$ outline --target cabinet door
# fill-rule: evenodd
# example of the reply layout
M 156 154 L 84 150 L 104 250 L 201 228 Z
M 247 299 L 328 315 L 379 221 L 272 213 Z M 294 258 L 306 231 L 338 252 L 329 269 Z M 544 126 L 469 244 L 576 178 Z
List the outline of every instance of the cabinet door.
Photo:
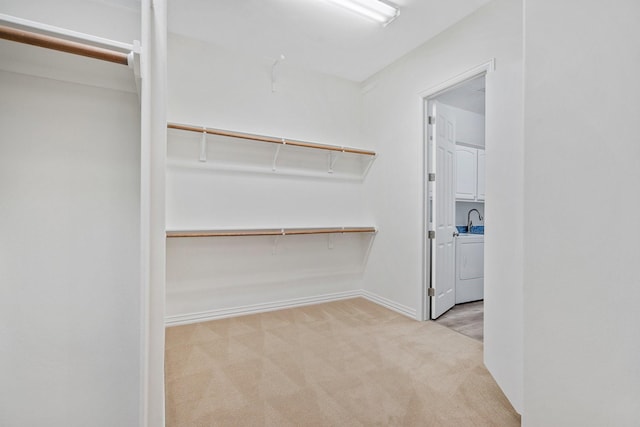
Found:
M 458 271 L 458 277 L 463 280 L 483 278 L 484 274 L 484 242 L 462 242 L 458 247 L 458 254 L 457 261 L 459 262 Z
M 477 154 L 477 200 L 481 201 L 485 200 L 485 149 L 478 149 Z
M 476 200 L 477 184 L 477 149 L 461 146 L 457 146 L 456 151 L 456 199 L 461 200 Z

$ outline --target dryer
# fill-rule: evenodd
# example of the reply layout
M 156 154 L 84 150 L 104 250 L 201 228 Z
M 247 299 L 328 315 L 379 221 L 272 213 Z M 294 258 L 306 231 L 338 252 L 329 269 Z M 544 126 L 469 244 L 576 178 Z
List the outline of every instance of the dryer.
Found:
M 482 300 L 484 297 L 484 235 L 476 234 L 460 234 L 456 239 L 456 278 L 455 303 L 458 304 L 473 301 Z

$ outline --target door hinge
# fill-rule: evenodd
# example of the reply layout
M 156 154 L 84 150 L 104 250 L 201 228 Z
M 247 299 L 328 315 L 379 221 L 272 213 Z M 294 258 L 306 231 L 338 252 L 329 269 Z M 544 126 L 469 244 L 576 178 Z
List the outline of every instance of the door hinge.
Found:
M 428 287 L 428 296 L 431 297 L 435 297 L 436 293 L 435 295 L 435 288 L 430 287 L 429 289 Z
M 436 180 L 436 176 L 435 173 L 428 173 L 428 181 L 430 182 L 434 182 Z
M 428 116 L 428 124 L 430 125 L 434 125 L 435 123 L 435 117 L 433 116 Z
M 428 239 L 435 239 L 435 231 L 431 230 L 429 230 L 428 233 Z

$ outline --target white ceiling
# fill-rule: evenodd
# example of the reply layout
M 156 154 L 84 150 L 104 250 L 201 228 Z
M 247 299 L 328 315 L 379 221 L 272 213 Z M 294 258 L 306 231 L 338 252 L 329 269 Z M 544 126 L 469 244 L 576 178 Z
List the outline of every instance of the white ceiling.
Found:
M 356 15 L 326 0 L 181 0 L 169 2 L 169 31 L 216 44 L 227 49 L 253 56 L 274 60 L 284 54 L 287 62 L 304 68 L 326 73 L 354 81 L 361 82 L 383 68 L 479 8 L 491 0 L 395 0 L 401 11 L 400 16 L 386 27 Z

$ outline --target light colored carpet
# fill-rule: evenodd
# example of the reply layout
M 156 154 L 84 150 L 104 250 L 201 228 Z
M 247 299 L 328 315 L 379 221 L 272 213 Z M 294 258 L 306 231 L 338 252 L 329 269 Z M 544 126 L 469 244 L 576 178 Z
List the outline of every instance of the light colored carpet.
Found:
M 482 344 L 433 322 L 417 322 L 361 298 L 169 328 L 166 332 L 166 426 L 413 426 L 520 426 L 520 419 L 482 364 Z

